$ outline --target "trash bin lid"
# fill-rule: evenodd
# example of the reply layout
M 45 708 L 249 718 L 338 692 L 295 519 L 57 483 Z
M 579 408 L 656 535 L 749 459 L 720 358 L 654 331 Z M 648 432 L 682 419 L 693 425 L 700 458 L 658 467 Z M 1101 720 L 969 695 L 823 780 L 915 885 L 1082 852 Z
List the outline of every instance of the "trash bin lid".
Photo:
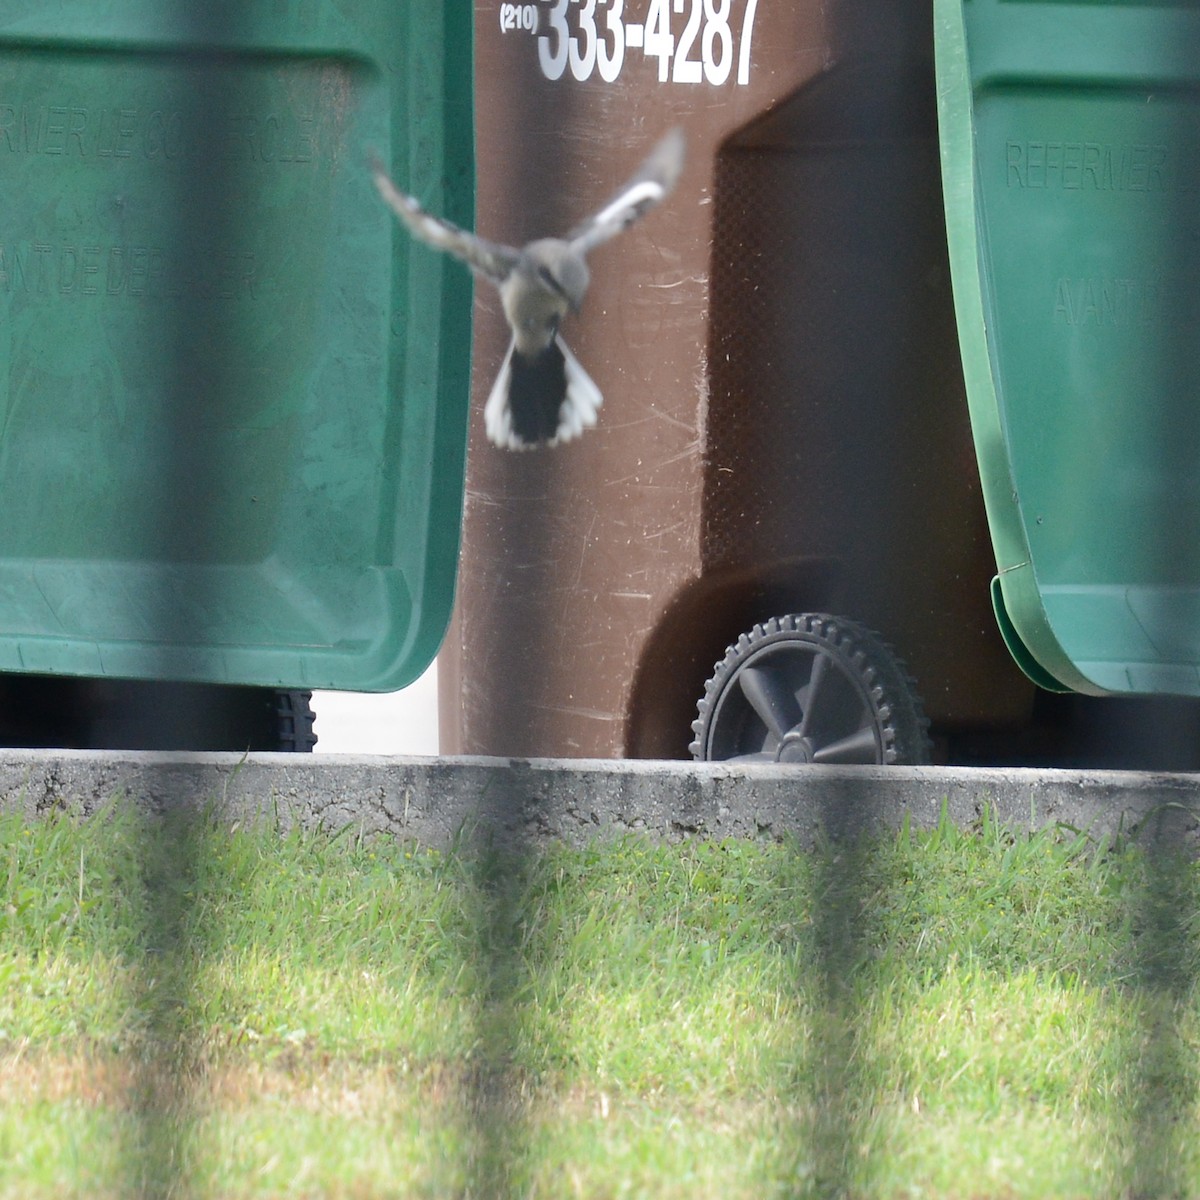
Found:
M 975 442 L 998 569 L 995 597 L 1002 628 L 1018 661 L 1041 683 L 1092 693 L 1200 694 L 1200 358 L 1193 349 L 1200 304 L 1200 233 L 1194 211 L 1200 184 L 1200 15 L 1193 6 L 1168 3 L 1074 3 L 934 0 L 944 196 L 959 335 Z
M 389 0 L 282 0 L 264 5 L 148 0 L 64 0 L 52 5 L 0 0 L 0 199 L 5 215 L 0 262 L 0 670 L 369 690 L 392 690 L 417 677 L 435 654 L 450 613 L 459 535 L 470 352 L 470 279 L 458 266 L 411 244 L 378 199 L 367 164 L 372 150 L 433 209 L 470 226 L 473 194 L 470 10 L 458 5 L 402 5 Z

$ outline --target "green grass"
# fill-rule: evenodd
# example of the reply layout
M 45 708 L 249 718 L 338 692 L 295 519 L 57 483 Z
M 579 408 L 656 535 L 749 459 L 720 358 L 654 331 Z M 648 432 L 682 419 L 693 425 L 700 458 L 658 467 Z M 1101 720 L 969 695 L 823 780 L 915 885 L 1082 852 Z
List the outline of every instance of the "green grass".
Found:
M 207 817 L 150 823 L 117 803 L 92 821 L 0 819 L 0 1197 L 688 1197 L 1059 1197 L 1200 1195 L 1198 1139 L 1200 876 L 1191 861 L 1052 830 L 1018 837 L 989 823 L 802 853 L 793 846 L 739 842 L 661 847 L 639 840 L 527 857 L 428 852 L 385 840 L 228 828 Z

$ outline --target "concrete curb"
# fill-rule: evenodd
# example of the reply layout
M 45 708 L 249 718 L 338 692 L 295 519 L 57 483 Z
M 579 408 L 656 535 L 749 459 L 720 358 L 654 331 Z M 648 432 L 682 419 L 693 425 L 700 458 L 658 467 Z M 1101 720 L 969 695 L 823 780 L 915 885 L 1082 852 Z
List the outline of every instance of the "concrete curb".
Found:
M 782 767 L 637 761 L 358 757 L 12 750 L 0 752 L 0 810 L 39 814 L 64 809 L 87 816 L 122 795 L 151 813 L 171 806 L 212 804 L 228 821 L 264 818 L 288 827 L 337 829 L 349 825 L 443 848 L 465 832 L 519 845 L 556 840 L 578 845 L 635 831 L 657 839 L 793 837 L 808 846 L 819 836 L 897 829 L 906 818 L 916 828 L 932 827 L 944 809 L 955 823 L 969 827 L 990 810 L 1001 824 L 1022 830 L 1060 823 L 1099 838 L 1148 831 L 1200 847 L 1200 776 L 1118 772 L 1015 769 Z

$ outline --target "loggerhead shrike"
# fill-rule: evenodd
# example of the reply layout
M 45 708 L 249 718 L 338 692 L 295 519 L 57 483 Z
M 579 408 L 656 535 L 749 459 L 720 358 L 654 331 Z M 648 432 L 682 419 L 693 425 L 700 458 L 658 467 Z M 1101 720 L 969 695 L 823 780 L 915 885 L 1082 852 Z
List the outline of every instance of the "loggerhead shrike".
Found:
M 569 441 L 594 424 L 604 397 L 559 335 L 559 325 L 568 312 L 578 312 L 589 284 L 586 254 L 622 231 L 671 192 L 683 168 L 685 141 L 681 129 L 673 129 L 657 144 L 634 175 L 600 211 L 560 239 L 536 239 L 520 249 L 486 241 L 425 212 L 414 199 L 396 188 L 378 161 L 371 161 L 375 182 L 382 197 L 415 237 L 464 261 L 472 271 L 496 285 L 513 337 L 484 409 L 487 437 L 498 446 L 517 450 Z

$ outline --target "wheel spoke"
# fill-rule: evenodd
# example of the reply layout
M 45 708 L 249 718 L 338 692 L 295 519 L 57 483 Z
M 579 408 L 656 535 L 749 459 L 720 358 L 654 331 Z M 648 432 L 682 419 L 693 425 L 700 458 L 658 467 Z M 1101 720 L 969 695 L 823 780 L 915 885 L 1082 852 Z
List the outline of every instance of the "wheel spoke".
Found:
M 782 672 L 763 667 L 746 666 L 738 675 L 738 683 L 745 698 L 768 730 L 778 741 L 798 722 L 800 714 L 795 695 Z
M 773 753 L 762 751 L 732 756 L 722 761 L 737 765 L 770 764 L 776 761 Z
M 807 736 L 811 731 L 810 727 L 813 713 L 817 703 L 817 698 L 830 665 L 830 659 L 825 653 L 820 653 L 815 656 L 805 698 L 803 713 L 799 727 L 799 733 L 803 736 Z
M 813 762 L 825 764 L 873 764 L 877 762 L 877 747 L 875 731 L 872 726 L 865 726 L 855 732 L 817 749 L 813 756 Z

